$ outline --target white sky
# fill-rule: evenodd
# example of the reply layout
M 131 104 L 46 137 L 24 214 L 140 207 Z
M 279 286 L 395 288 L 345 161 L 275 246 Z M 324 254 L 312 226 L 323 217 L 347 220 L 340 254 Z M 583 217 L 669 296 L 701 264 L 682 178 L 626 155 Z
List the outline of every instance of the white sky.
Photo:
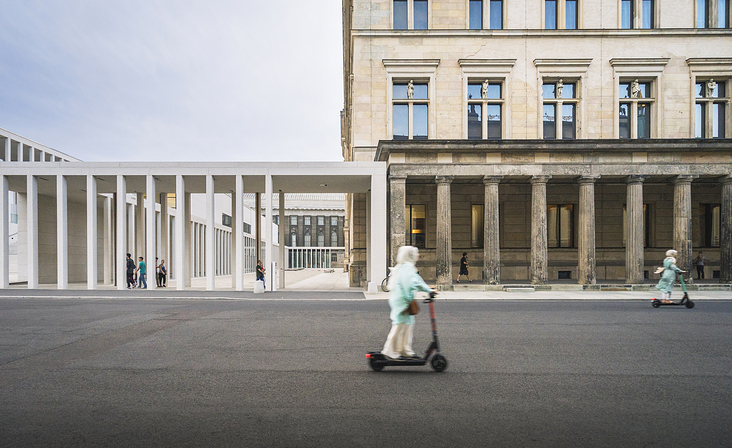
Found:
M 0 0 L 0 127 L 86 161 L 238 161 L 341 160 L 339 111 L 342 107 L 342 35 L 341 0 L 228 1 L 217 0 Z

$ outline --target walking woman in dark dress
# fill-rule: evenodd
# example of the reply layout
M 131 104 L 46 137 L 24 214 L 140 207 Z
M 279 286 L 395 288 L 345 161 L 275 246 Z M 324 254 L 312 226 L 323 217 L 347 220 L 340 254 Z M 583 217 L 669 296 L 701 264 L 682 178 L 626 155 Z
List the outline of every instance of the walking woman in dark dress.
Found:
M 466 276 L 466 277 L 469 283 L 470 281 L 468 267 L 467 253 L 465 251 L 460 261 L 460 267 L 459 274 L 457 279 L 457 283 L 460 283 L 460 276 Z

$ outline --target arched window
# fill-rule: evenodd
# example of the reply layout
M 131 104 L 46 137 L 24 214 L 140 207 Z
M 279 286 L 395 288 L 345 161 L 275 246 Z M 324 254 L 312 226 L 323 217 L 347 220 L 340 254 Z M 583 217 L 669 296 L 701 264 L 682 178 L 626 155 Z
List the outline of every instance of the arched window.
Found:
M 338 235 L 336 230 L 332 230 L 331 233 L 331 237 L 330 246 L 333 247 L 337 247 L 338 245 Z
M 318 234 L 318 247 L 324 247 L 325 243 L 324 239 L 324 235 L 322 231 L 321 230 Z
M 292 232 L 290 236 L 291 236 L 291 247 L 296 247 L 297 245 L 297 234 L 294 232 Z

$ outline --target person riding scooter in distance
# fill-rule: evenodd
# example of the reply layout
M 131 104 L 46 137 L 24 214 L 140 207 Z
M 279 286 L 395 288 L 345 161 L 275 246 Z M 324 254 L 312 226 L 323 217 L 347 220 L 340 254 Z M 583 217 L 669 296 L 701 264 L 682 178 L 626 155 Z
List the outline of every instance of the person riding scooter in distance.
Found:
M 663 262 L 663 268 L 659 268 L 655 273 L 663 273 L 656 287 L 660 291 L 662 292 L 662 302 L 667 304 L 669 303 L 673 303 L 670 298 L 676 278 L 677 273 L 687 273 L 676 266 L 676 257 L 679 253 L 675 250 L 671 249 L 666 252 L 666 257 Z
M 415 320 L 413 316 L 406 312 L 410 302 L 414 301 L 414 294 L 415 290 L 423 291 L 428 293 L 433 291 L 424 281 L 417 272 L 415 265 L 419 257 L 418 248 L 410 246 L 404 246 L 399 248 L 397 256 L 397 266 L 393 269 L 389 278 L 388 287 L 390 292 L 389 303 L 391 310 L 390 317 L 392 321 L 392 327 L 382 351 L 383 355 L 391 359 L 412 359 L 419 358 L 412 348 L 412 344 Z

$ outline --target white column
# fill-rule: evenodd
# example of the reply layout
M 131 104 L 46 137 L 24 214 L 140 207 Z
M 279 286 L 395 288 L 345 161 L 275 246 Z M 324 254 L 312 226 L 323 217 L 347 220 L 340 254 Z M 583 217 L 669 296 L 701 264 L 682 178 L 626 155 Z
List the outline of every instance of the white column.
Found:
M 175 259 L 173 267 L 175 271 L 176 281 L 176 290 L 184 290 L 186 285 L 185 277 L 189 272 L 190 258 L 186 259 L 186 244 L 190 246 L 190 231 L 186 231 L 186 226 L 191 227 L 185 216 L 186 205 L 185 180 L 181 174 L 176 175 L 176 211 L 175 228 Z
M 234 221 L 233 230 L 234 228 L 234 235 L 233 239 L 235 256 L 234 270 L 235 274 L 235 289 L 239 291 L 243 290 L 243 274 L 244 264 L 243 237 L 243 177 L 237 174 L 235 183 L 234 202 L 232 221 Z
M 262 237 L 261 210 L 262 206 L 261 201 L 261 193 L 256 191 L 255 196 L 255 259 L 255 266 L 258 261 L 262 260 L 261 250 L 262 242 Z
M 369 290 L 373 289 L 375 290 L 386 275 L 387 269 L 387 213 L 385 205 L 387 202 L 387 182 L 385 173 L 372 174 L 371 180 L 370 215 L 370 247 L 368 247 L 370 254 L 370 269 L 368 270 L 369 280 Z
M 184 237 L 185 263 L 183 266 L 183 279 L 185 287 L 190 287 L 193 269 L 193 253 L 192 246 L 193 240 L 191 220 L 191 197 L 190 193 L 184 193 L 185 199 L 185 203 L 182 208 L 184 221 L 183 226 L 185 227 L 184 232 Z M 181 180 L 183 191 L 185 190 L 185 180 L 183 177 Z
M 268 280 L 265 282 L 270 291 L 274 291 L 273 287 L 273 283 L 276 275 L 273 271 L 274 264 L 273 253 L 273 245 L 272 218 L 273 206 L 272 199 L 273 191 L 272 178 L 271 174 L 267 174 L 265 181 L 265 203 L 264 238 L 266 239 L 265 248 L 264 264 Z
M 9 286 L 9 185 L 7 176 L 0 176 L 0 289 L 7 289 Z M 7 149 L 7 144 L 10 138 L 6 138 L 6 154 L 8 154 Z
M 11 141 L 10 137 L 6 137 L 4 143 L 4 147 L 2 160 L 6 162 L 10 161 L 11 159 Z
M 67 194 L 67 180 L 65 176 L 61 175 L 57 175 L 57 197 L 56 195 L 57 217 L 57 289 L 68 289 L 68 217 Z
M 206 282 L 206 290 L 215 290 L 215 261 L 216 244 L 215 237 L 215 214 L 214 191 L 214 180 L 212 175 L 208 174 L 206 177 L 206 223 L 205 246 L 205 260 Z
M 160 235 L 160 245 L 159 255 L 160 259 L 166 261 L 166 269 L 170 261 L 168 252 L 169 242 L 169 230 L 168 207 L 167 205 L 168 201 L 168 193 L 160 193 L 159 200 L 161 205 L 160 220 L 160 227 L 159 231 Z
M 27 175 L 27 224 L 28 246 L 28 289 L 34 289 L 38 288 L 38 200 L 37 179 L 32 175 Z
M 86 177 L 87 191 L 87 289 L 92 290 L 97 288 L 97 276 L 98 272 L 97 265 L 97 254 L 98 250 L 97 237 L 98 233 L 97 220 L 97 186 L 96 179 L 90 174 Z
M 117 290 L 123 290 L 126 288 L 127 276 L 126 272 L 127 232 L 128 221 L 127 217 L 126 180 L 123 175 L 117 175 L 116 215 L 116 264 Z
M 278 289 L 285 289 L 285 228 L 286 230 L 285 221 L 285 196 L 281 189 L 279 192 L 279 226 L 278 230 L 279 238 L 278 237 L 279 242 L 278 285 Z
M 114 283 L 113 274 L 113 252 L 112 201 L 112 197 L 104 197 L 103 208 L 103 255 L 104 259 L 103 268 L 103 282 L 108 285 Z
M 156 289 L 156 282 L 155 277 L 156 273 L 155 264 L 156 251 L 157 247 L 156 242 L 156 199 L 155 201 L 156 191 L 155 180 L 153 176 L 149 174 L 146 177 L 147 213 L 146 250 L 146 261 L 147 271 L 146 280 L 149 291 Z
M 145 211 L 144 204 L 143 193 L 137 193 L 137 203 L 135 209 L 134 220 L 135 228 L 133 245 L 136 252 L 132 254 L 135 262 L 137 265 L 139 255 L 145 257 L 145 228 L 144 221 L 145 223 L 144 212 Z

